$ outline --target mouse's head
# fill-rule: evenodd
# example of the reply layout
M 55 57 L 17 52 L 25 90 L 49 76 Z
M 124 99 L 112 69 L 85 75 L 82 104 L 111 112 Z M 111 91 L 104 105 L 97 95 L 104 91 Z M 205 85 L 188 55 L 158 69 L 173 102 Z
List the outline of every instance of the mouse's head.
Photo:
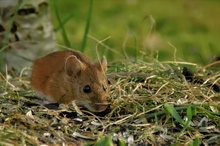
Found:
M 109 88 L 107 78 L 105 73 L 107 69 L 107 61 L 105 57 L 104 56 L 101 60 L 94 63 L 90 61 L 86 60 L 81 60 L 75 56 L 73 55 L 67 58 L 65 62 L 65 71 L 68 77 L 67 79 L 70 84 L 70 89 L 69 87 L 70 92 L 67 92 L 71 95 L 63 96 L 65 97 L 61 98 L 61 102 L 68 102 L 73 100 L 74 99 L 77 105 L 86 107 L 89 110 L 93 112 L 99 112 L 103 111 L 107 108 L 108 104 L 107 101 Z

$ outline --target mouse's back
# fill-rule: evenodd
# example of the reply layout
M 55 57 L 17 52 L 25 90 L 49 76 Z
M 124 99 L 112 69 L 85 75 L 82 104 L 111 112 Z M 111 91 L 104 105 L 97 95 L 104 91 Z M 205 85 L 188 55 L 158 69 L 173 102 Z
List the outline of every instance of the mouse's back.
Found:
M 94 62 L 86 56 L 79 52 L 75 51 L 58 51 L 53 53 L 49 54 L 44 57 L 38 59 L 34 62 L 32 74 L 31 81 L 32 86 L 38 95 L 45 97 L 49 101 L 61 103 L 69 103 L 75 99 L 76 105 L 81 105 L 87 108 L 91 111 L 96 112 L 103 111 L 107 106 L 108 89 L 108 85 L 105 73 L 107 68 L 107 62 L 104 56 L 100 61 Z

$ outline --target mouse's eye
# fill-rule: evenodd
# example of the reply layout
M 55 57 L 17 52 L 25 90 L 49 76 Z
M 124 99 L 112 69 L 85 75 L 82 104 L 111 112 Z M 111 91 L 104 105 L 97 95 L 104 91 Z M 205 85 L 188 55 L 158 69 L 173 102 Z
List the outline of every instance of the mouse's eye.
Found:
M 85 85 L 87 86 L 84 86 L 83 91 L 86 93 L 90 93 L 91 91 L 91 87 L 89 85 Z

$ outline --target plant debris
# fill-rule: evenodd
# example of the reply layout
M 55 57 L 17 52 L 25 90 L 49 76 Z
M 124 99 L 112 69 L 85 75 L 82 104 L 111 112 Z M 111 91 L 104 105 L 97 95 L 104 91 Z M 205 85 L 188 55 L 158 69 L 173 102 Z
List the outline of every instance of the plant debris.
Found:
M 164 62 L 159 62 L 154 60 L 149 63 L 141 61 L 134 63 L 119 63 L 111 64 L 109 69 L 110 91 L 109 101 L 111 104 L 107 111 L 100 113 L 92 113 L 84 109 L 75 109 L 75 105 L 69 106 L 56 104 L 48 105 L 43 105 L 42 100 L 37 98 L 31 90 L 29 80 L 25 76 L 21 76 L 7 79 L 4 74 L 1 74 L 0 85 L 0 145 L 86 145 L 135 145 L 139 146 L 152 145 L 220 145 L 220 93 L 215 90 L 214 86 L 219 84 L 220 72 L 211 70 L 188 63 Z M 195 70 L 194 74 L 189 68 L 184 67 L 186 64 Z M 192 82 L 196 77 L 203 82 Z

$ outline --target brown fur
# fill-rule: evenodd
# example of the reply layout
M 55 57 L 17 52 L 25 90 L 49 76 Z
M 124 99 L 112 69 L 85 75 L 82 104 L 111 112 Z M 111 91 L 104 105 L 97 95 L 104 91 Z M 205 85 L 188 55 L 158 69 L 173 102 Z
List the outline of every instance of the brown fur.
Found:
M 105 110 L 107 106 L 108 89 L 108 85 L 105 73 L 107 69 L 107 62 L 104 56 L 100 61 L 95 62 L 95 63 L 86 56 L 79 52 L 75 51 L 71 51 L 59 51 L 49 54 L 44 57 L 38 59 L 34 62 L 31 80 L 32 87 L 36 92 L 37 94 L 42 96 L 48 100 L 52 102 L 65 103 L 71 103 L 71 101 L 75 100 L 77 105 L 83 106 L 87 108 L 93 112 L 99 112 Z M 91 88 L 91 93 L 85 93 L 82 89 L 88 84 Z M 107 86 L 107 90 L 103 89 Z

